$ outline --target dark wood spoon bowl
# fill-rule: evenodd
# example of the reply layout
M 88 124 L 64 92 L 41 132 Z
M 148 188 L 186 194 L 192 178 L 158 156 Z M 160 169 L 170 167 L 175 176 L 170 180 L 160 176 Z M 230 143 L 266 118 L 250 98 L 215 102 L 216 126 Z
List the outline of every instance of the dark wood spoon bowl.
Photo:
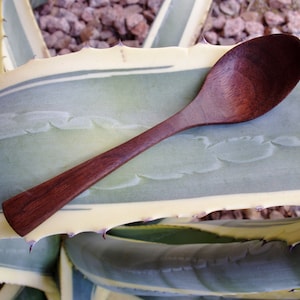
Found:
M 93 158 L 43 183 L 13 197 L 2 204 L 4 214 L 9 224 L 22 237 L 31 231 L 83 191 L 140 153 L 164 139 L 180 131 L 196 126 L 214 124 L 236 123 L 250 120 L 265 114 L 283 100 L 299 81 L 300 77 L 300 40 L 294 36 L 281 34 L 277 34 L 256 38 L 240 44 L 229 51 L 216 63 L 210 71 L 200 91 L 194 100 L 182 110 L 161 123 L 123 144 Z

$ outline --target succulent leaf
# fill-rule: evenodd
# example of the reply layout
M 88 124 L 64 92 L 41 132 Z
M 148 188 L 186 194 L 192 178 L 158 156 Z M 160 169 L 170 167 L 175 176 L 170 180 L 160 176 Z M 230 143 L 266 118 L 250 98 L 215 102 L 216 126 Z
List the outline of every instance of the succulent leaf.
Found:
M 68 255 L 76 267 L 89 279 L 96 284 L 116 291 L 146 296 L 182 296 L 186 295 L 203 296 L 217 296 L 255 299 L 256 294 L 262 293 L 266 296 L 271 292 L 274 298 L 275 292 L 288 292 L 299 288 L 299 267 L 296 259 L 299 255 L 300 247 L 296 246 L 291 251 L 284 242 L 276 241 L 267 243 L 255 240 L 243 242 L 203 244 L 189 244 L 173 245 L 151 242 L 145 242 L 106 235 L 105 239 L 95 233 L 83 233 L 65 241 L 65 247 Z M 290 292 L 291 297 L 295 296 L 294 292 Z

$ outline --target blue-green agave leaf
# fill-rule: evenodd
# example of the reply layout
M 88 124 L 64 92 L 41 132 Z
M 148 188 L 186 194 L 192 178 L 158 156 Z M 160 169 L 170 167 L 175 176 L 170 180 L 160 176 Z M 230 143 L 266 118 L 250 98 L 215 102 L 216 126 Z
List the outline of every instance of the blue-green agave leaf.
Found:
M 249 295 L 253 293 L 267 293 L 295 291 L 299 287 L 300 265 L 298 258 L 300 254 L 300 246 L 289 248 L 285 242 L 276 241 L 272 242 L 265 242 L 257 240 L 242 242 L 207 244 L 191 244 L 173 245 L 118 238 L 108 235 L 104 238 L 96 233 L 83 233 L 64 241 L 67 253 L 74 265 L 88 278 L 95 283 L 107 288 L 114 290 L 138 295 L 177 296 L 181 295 L 238 297 L 251 299 Z

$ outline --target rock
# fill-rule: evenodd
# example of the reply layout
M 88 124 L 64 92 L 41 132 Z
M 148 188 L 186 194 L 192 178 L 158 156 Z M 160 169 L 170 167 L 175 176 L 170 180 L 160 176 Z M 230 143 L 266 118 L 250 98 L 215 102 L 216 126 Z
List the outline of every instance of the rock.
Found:
M 50 15 L 42 15 L 44 16 L 40 16 L 39 21 L 38 19 L 39 26 L 41 30 L 47 30 L 47 26 L 49 21 L 50 23 L 50 19 L 54 17 Z
M 145 10 L 144 9 L 143 14 L 146 20 L 152 23 L 153 22 L 155 18 L 155 14 L 150 10 Z
M 57 55 L 56 50 L 52 48 L 50 48 L 49 51 L 50 56 L 53 57 Z
M 113 36 L 113 34 L 111 30 L 103 30 L 99 32 L 101 33 L 100 34 L 99 39 L 102 40 L 107 40 Z
M 276 210 L 274 210 L 270 212 L 269 217 L 271 219 L 283 219 L 284 217 L 282 213 Z
M 226 22 L 226 18 L 223 15 L 213 18 L 212 23 L 213 28 L 218 29 L 216 30 L 221 30 L 224 26 Z
M 77 20 L 76 22 L 70 23 L 70 34 L 75 37 L 78 37 L 82 31 L 83 31 L 86 26 L 86 23 L 82 21 Z
M 101 8 L 98 11 L 98 12 L 100 16 L 100 20 L 103 25 L 108 26 L 113 26 L 114 21 L 116 20 L 118 16 L 116 10 L 112 8 L 114 7 L 108 6 Z
M 103 41 L 95 40 L 90 40 L 86 42 L 85 41 L 84 46 L 86 47 L 99 48 L 97 49 L 109 48 L 109 44 Z
M 82 44 L 78 45 L 77 43 L 74 44 L 72 43 L 71 42 L 68 48 L 68 50 L 69 48 L 71 52 L 76 52 L 81 50 L 84 46 Z
M 114 35 L 112 36 L 105 41 L 110 45 L 108 46 L 114 46 L 121 43 L 121 40 L 115 36 Z
M 264 19 L 268 26 L 273 27 L 283 24 L 285 22 L 285 18 L 281 15 L 277 13 L 275 13 L 271 11 L 266 11 L 264 14 Z
M 122 41 L 122 44 L 128 47 L 136 47 L 134 48 L 140 47 L 140 45 L 139 41 L 135 40 L 126 40 Z
M 110 0 L 91 0 L 89 1 L 90 7 L 97 8 L 109 5 L 110 4 Z
M 261 212 L 255 209 L 246 209 L 244 212 L 247 219 L 251 219 L 256 220 L 254 219 L 258 220 L 263 219 L 263 215 L 262 217 Z
M 142 15 L 143 11 L 143 10 L 141 6 L 139 5 L 129 5 L 131 6 L 124 7 L 123 12 L 125 17 L 132 14 L 137 13 L 141 13 Z
M 53 48 L 55 43 L 57 39 L 53 34 L 46 33 L 48 34 L 43 34 L 44 40 L 48 48 Z
M 90 40 L 95 40 L 99 38 L 100 36 L 100 32 L 94 26 L 90 25 L 91 26 L 85 26 L 81 32 L 80 33 L 80 37 L 83 42 Z
M 207 42 L 211 44 L 216 45 L 218 42 L 218 36 L 216 32 L 214 31 L 208 31 L 204 33 L 204 37 Z
M 51 14 L 52 5 L 51 7 L 49 4 L 50 3 L 46 3 L 46 4 L 40 7 L 39 10 L 40 11 L 35 11 L 38 15 L 43 16 L 41 15 L 46 15 Z
M 232 45 L 236 44 L 236 40 L 233 38 L 227 38 L 219 37 L 218 39 L 218 43 L 221 45 Z
M 269 5 L 271 9 L 283 9 L 288 7 L 292 5 L 292 0 L 269 0 Z
M 47 15 L 45 16 L 41 16 L 39 20 L 40 27 L 42 30 L 46 30 L 50 33 L 52 33 L 58 30 L 68 33 L 70 30 L 70 25 L 66 19 L 62 18 L 58 18 L 51 15 Z
M 55 6 L 62 7 L 67 9 L 71 7 L 74 3 L 77 0 L 52 0 L 52 1 Z
M 243 212 L 240 210 L 233 210 L 232 212 L 234 219 L 243 219 L 244 217 Z
M 142 14 L 136 13 L 134 14 L 132 14 L 126 17 L 126 23 L 127 27 L 131 33 L 137 36 L 138 40 L 141 41 L 146 38 L 147 35 L 149 31 L 149 26 L 145 18 Z
M 143 22 L 140 22 L 134 27 L 130 30 L 136 37 L 137 35 L 137 39 L 141 42 L 147 37 L 149 30 L 149 26 L 146 21 L 141 21 Z
M 78 17 L 80 17 L 84 8 L 87 7 L 87 4 L 82 2 L 76 2 L 71 6 L 70 11 Z
M 210 17 L 212 18 L 208 18 L 205 23 L 204 31 L 207 31 L 214 30 L 213 24 L 214 18 L 218 18 L 216 17 Z
M 48 24 L 48 27 L 49 31 L 56 30 L 60 30 L 64 32 L 65 33 L 69 33 L 70 29 L 70 25 L 66 19 L 62 18 L 56 18 L 53 23 Z
M 63 55 L 71 53 L 71 50 L 67 48 L 63 48 L 65 49 L 61 49 L 57 54 L 58 55 Z
M 126 34 L 128 31 L 125 24 L 125 14 L 124 9 L 121 5 L 115 4 L 114 4 L 113 8 L 114 12 L 115 13 L 110 15 L 112 23 L 112 25 L 115 29 L 117 33 L 121 36 L 126 35 Z
M 59 31 L 57 31 L 53 33 L 53 38 L 54 36 L 55 40 L 53 47 L 54 49 L 59 50 L 66 48 L 68 48 L 68 47 L 71 42 L 71 37 L 63 32 L 58 30 Z
M 254 21 L 249 21 L 245 22 L 245 28 L 246 32 L 250 35 L 260 36 L 264 34 L 264 27 L 260 22 Z
M 217 17 L 223 14 L 220 10 L 220 8 L 218 4 L 216 3 L 218 2 L 213 1 L 212 4 L 211 13 L 211 17 Z
M 136 4 L 139 3 L 139 0 L 127 0 L 124 2 L 128 5 Z
M 226 211 L 222 212 L 220 219 L 223 220 L 230 220 L 234 219 L 234 217 L 231 211 Z
M 235 17 L 237 18 L 229 19 L 227 20 L 224 26 L 224 37 L 227 38 L 232 37 L 236 37 L 240 36 L 245 28 L 245 24 L 241 17 Z
M 74 13 L 69 10 L 64 8 L 60 8 L 56 16 L 57 17 L 66 19 L 69 23 L 72 22 L 70 23 L 78 21 L 78 16 L 74 14 Z
M 122 36 L 126 35 L 128 32 L 128 31 L 125 24 L 125 17 L 121 17 L 117 19 L 114 23 L 114 25 L 119 35 Z
M 148 6 L 152 11 L 154 14 L 157 14 L 160 8 L 162 3 L 163 3 L 163 0 L 148 0 L 147 5 L 148 3 Z
M 285 32 L 296 34 L 300 35 L 300 11 L 290 11 L 288 12 L 287 13 L 287 24 L 285 28 L 284 27 Z
M 143 15 L 138 13 L 133 13 L 135 14 L 131 14 L 126 17 L 126 24 L 129 30 L 133 29 L 136 26 L 141 22 L 145 21 L 145 19 Z
M 251 21 L 261 21 L 261 20 L 260 16 L 258 12 L 250 11 L 246 11 L 241 14 L 241 18 L 246 22 Z
M 94 9 L 95 8 L 89 7 L 85 7 L 83 10 L 82 14 L 81 15 L 81 19 L 85 21 L 86 22 L 93 22 L 95 20 Z
M 276 27 L 272 27 L 270 30 L 269 34 L 277 34 L 282 33 L 282 31 Z
M 232 16 L 237 16 L 239 14 L 240 8 L 240 4 L 235 0 L 224 0 L 226 1 L 221 1 L 220 6 L 219 6 L 221 11 L 227 15 Z

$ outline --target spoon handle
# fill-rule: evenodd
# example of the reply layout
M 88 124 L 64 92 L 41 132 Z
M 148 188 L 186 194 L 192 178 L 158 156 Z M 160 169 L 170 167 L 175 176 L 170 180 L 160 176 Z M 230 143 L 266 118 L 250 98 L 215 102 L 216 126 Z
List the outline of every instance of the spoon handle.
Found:
M 187 118 L 186 110 L 189 106 L 163 122 L 150 129 L 126 142 L 108 151 L 86 161 L 72 168 L 57 176 L 15 196 L 3 202 L 2 206 L 4 214 L 8 222 L 11 226 L 20 236 L 24 236 L 35 228 L 78 195 L 122 165 L 140 153 L 164 139 L 180 131 L 196 125 L 190 116 Z

